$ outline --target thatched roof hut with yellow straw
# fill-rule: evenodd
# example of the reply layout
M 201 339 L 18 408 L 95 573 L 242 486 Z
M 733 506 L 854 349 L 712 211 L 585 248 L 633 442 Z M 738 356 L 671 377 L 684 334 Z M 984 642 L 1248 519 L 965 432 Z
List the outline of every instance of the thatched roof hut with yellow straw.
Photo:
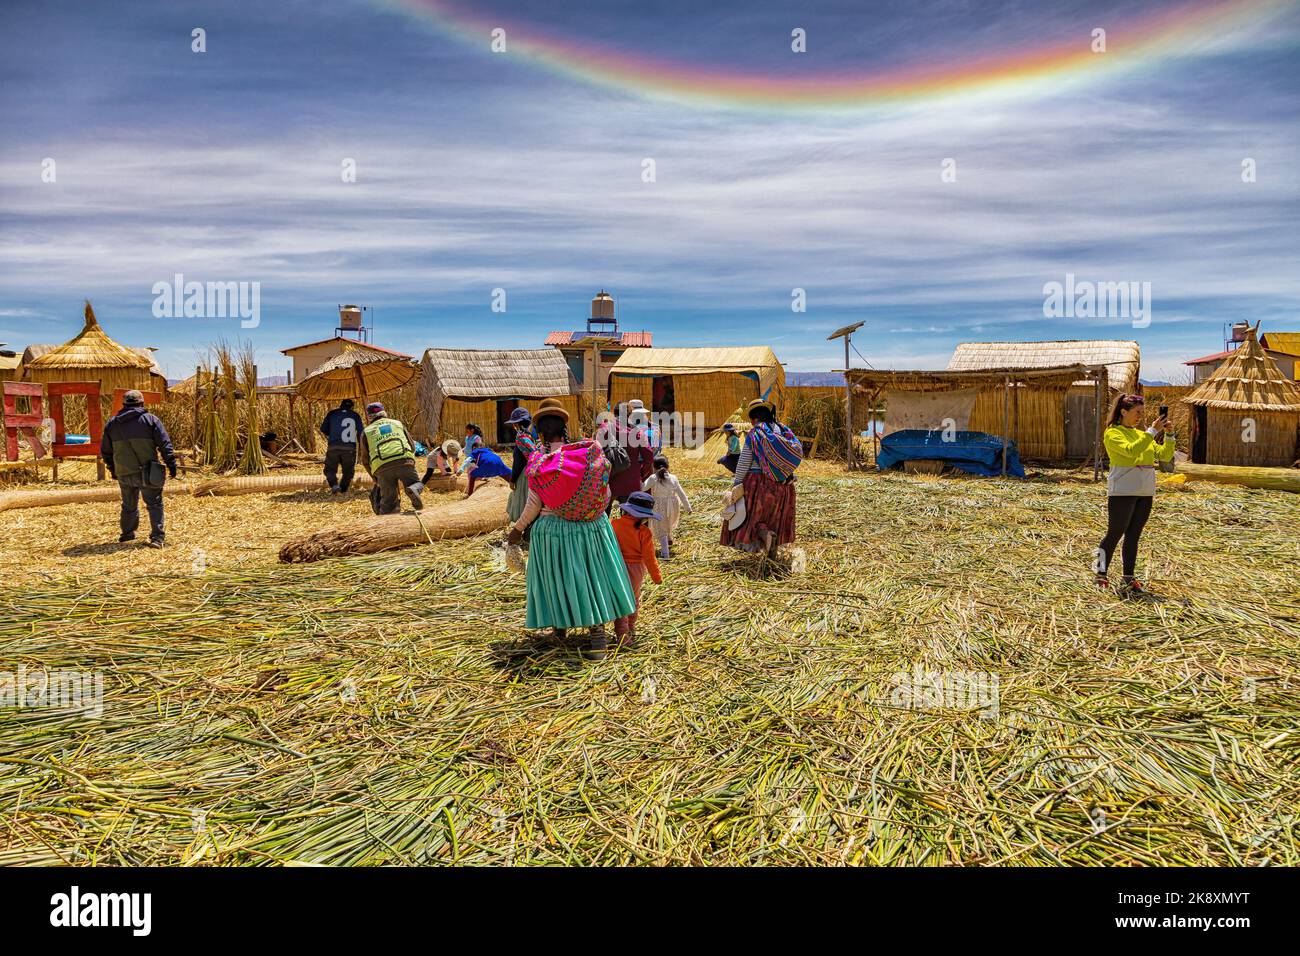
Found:
M 1213 375 L 1182 399 L 1192 410 L 1192 459 L 1194 463 L 1263 467 L 1292 465 L 1297 459 L 1297 440 L 1300 429 L 1300 388 L 1286 377 L 1257 341 L 1258 324 L 1246 332 L 1246 339 L 1219 367 Z
M 657 348 L 629 348 L 610 369 L 609 400 L 611 408 L 634 399 L 642 400 L 645 408 L 653 412 L 680 413 L 683 417 L 703 413 L 705 429 L 720 428 L 740 407 L 759 397 L 772 401 L 779 409 L 784 401 L 785 371 L 772 349 L 766 346 L 741 347 Z
M 542 398 L 555 399 L 570 413 L 572 426 L 576 431 L 587 410 L 579 387 L 562 353 L 553 348 L 513 350 L 429 349 L 424 352 L 420 367 L 418 399 L 427 436 L 435 441 L 463 436 L 467 423 L 480 426 L 487 444 L 503 444 L 513 440 L 513 430 L 504 423 L 517 406 L 533 407 Z
M 121 345 L 108 336 L 99 325 L 91 305 L 87 300 L 84 309 L 85 323 L 80 333 L 68 342 L 48 349 L 32 345 L 24 355 L 23 377 L 26 381 L 40 383 L 69 382 L 99 382 L 102 397 L 108 398 L 117 388 L 166 391 L 166 382 L 147 350 L 137 350 Z

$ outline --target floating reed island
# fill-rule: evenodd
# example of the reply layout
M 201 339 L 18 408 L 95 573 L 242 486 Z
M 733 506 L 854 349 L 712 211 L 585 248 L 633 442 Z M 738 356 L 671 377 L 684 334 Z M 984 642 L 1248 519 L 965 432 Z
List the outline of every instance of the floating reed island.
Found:
M 169 500 L 169 550 L 113 559 L 116 575 L 30 575 L 0 595 L 0 639 L 10 660 L 104 675 L 103 717 L 7 708 L 0 715 L 0 864 L 529 864 L 1298 865 L 1300 604 L 1295 585 L 1300 496 L 1201 482 L 1162 492 L 1144 539 L 1143 579 L 1170 600 L 1147 606 L 1098 595 L 1088 568 L 1106 513 L 1100 489 L 1063 471 L 1020 482 L 852 473 L 814 461 L 801 469 L 798 526 L 805 570 L 759 565 L 719 548 L 711 506 L 727 483 L 716 465 L 672 454 L 692 501 L 662 586 L 645 588 L 638 646 L 592 667 L 575 647 L 524 630 L 524 576 L 505 565 L 494 534 L 306 564 L 278 564 L 276 549 L 290 534 L 258 535 L 275 514 L 364 516 L 365 494 L 286 502 L 283 494 Z M 9 514 L 52 546 L 27 552 L 28 563 L 49 561 L 73 538 L 63 508 Z M 243 545 L 192 568 L 183 538 L 201 529 L 215 540 L 237 534 Z M 426 496 L 433 514 L 456 496 Z M 200 514 L 232 516 L 199 527 Z M 968 677 L 982 693 L 958 693 Z

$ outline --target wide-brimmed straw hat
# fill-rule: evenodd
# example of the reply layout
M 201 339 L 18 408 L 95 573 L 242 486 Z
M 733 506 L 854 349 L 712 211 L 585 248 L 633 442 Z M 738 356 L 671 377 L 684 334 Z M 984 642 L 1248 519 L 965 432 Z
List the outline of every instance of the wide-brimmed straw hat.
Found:
M 458 457 L 461 452 L 461 446 L 455 439 L 448 439 L 442 444 L 441 449 L 446 456 L 451 457 Z
M 628 496 L 627 500 L 620 504 L 620 509 L 625 513 L 638 518 L 646 518 L 658 520 L 662 520 L 661 516 L 654 511 L 654 498 L 646 492 L 634 492 Z
M 559 417 L 567 424 L 570 418 L 569 412 L 557 401 L 553 399 L 544 399 L 538 407 L 534 419 L 539 421 L 543 416 L 552 415 Z
M 775 416 L 775 408 L 772 402 L 762 398 L 758 398 L 749 402 L 747 408 L 747 413 L 751 418 L 758 409 L 765 408 Z

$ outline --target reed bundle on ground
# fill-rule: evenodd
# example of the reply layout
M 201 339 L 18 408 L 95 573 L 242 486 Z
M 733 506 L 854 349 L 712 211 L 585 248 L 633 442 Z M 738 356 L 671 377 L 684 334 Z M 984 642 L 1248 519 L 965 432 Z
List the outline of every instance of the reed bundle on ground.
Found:
M 1300 469 L 1292 468 L 1262 467 L 1197 464 L 1181 461 L 1176 467 L 1177 472 L 1186 475 L 1190 481 L 1207 481 L 1253 488 L 1293 492 L 1300 492 Z
M 120 500 L 121 494 L 119 487 L 115 484 L 100 487 L 80 488 L 51 488 L 16 490 L 0 493 L 0 511 L 19 509 L 49 507 L 70 504 Z M 164 486 L 164 494 L 189 493 L 189 486 L 169 480 Z
M 443 539 L 460 538 L 486 533 L 503 527 L 506 521 L 505 507 L 510 488 L 494 482 L 478 488 L 472 497 L 440 508 L 427 515 L 417 512 L 363 518 L 322 530 L 286 543 L 279 552 L 281 562 L 310 562 L 332 557 L 375 553 Z
M 194 496 L 227 496 L 274 492 L 305 491 L 317 489 L 323 492 L 328 488 L 322 474 L 286 474 L 280 475 L 217 478 L 194 484 L 193 491 Z M 427 490 L 434 492 L 452 491 L 461 486 L 457 476 L 434 476 L 426 486 Z M 359 489 L 369 488 L 373 480 L 364 471 L 358 470 L 354 476 L 351 487 Z
M 1132 604 L 1094 590 L 1089 565 L 1105 524 L 1105 488 L 1059 475 L 1024 481 L 853 473 L 812 461 L 800 468 L 798 527 L 807 570 L 766 569 L 719 547 L 708 507 L 729 480 L 716 465 L 674 455 L 674 467 L 698 509 L 682 523 L 663 585 L 645 588 L 636 647 L 589 666 L 579 649 L 526 631 L 523 581 L 481 537 L 307 565 L 274 565 L 274 549 L 201 574 L 174 560 L 134 577 L 34 580 L 0 593 L 0 639 L 10 660 L 103 675 L 103 717 L 35 708 L 0 710 L 0 863 L 109 865 L 744 864 L 1227 866 L 1299 865 L 1300 596 L 1295 593 L 1300 497 L 1201 482 L 1157 497 L 1138 566 L 1144 581 L 1171 601 Z M 169 551 L 143 556 L 167 560 L 183 546 L 169 520 Z

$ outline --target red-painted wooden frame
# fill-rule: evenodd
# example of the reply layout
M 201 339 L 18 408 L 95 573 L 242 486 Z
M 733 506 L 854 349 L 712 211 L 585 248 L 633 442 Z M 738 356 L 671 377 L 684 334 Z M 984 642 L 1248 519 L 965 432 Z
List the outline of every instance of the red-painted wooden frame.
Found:
M 45 449 L 39 439 L 37 430 L 42 426 L 44 417 L 43 388 L 39 383 L 2 382 L 6 461 L 18 461 L 18 439 L 20 432 L 27 437 L 38 459 L 45 457 Z M 20 395 L 30 398 L 31 413 L 21 415 L 17 411 L 17 399 Z
M 69 383 L 51 383 L 46 385 L 51 417 L 55 424 L 54 442 L 50 451 L 56 458 L 99 456 L 103 429 L 99 384 L 95 382 L 73 382 Z M 63 399 L 65 395 L 86 395 L 89 442 L 84 444 L 66 444 Z

